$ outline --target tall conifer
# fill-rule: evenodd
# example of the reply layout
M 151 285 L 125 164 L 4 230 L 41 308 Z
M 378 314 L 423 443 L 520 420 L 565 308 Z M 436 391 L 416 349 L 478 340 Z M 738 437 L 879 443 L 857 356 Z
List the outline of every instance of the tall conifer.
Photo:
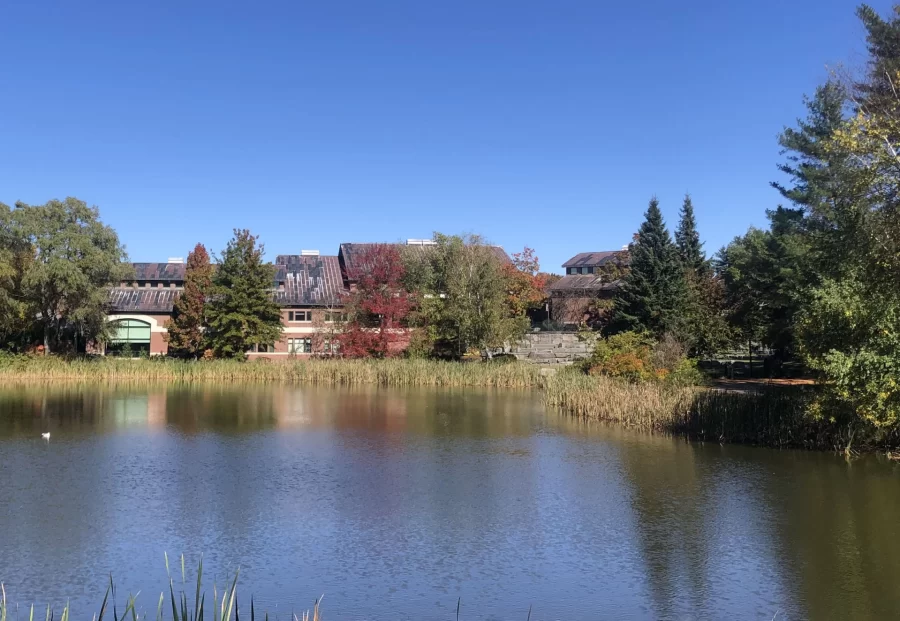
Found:
M 263 261 L 264 248 L 248 230 L 235 229 L 234 236 L 224 251 L 213 280 L 213 295 L 207 310 L 208 325 L 207 336 L 216 357 L 242 358 L 253 345 L 272 346 L 282 332 L 281 310 L 273 295 L 274 266 Z
M 206 299 L 212 288 L 212 269 L 208 252 L 203 244 L 198 243 L 188 255 L 184 278 L 184 290 L 174 303 L 173 317 L 168 326 L 168 333 L 165 335 L 169 345 L 169 356 L 195 358 L 203 354 L 204 346 L 204 332 Z
M 679 256 L 684 267 L 699 273 L 706 271 L 708 265 L 698 231 L 692 203 L 690 195 L 686 193 L 681 211 L 679 225 L 675 233 L 675 242 Z
M 685 284 L 683 271 L 676 248 L 666 227 L 655 196 L 650 202 L 643 222 L 633 243 L 629 246 L 630 268 L 615 299 L 614 329 L 647 332 L 657 337 L 676 331 L 685 297 Z

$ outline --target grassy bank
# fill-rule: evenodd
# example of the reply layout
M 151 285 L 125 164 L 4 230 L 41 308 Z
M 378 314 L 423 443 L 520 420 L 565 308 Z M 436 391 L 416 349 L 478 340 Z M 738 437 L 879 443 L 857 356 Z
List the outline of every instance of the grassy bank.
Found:
M 484 387 L 541 389 L 546 403 L 571 415 L 655 431 L 684 435 L 708 441 L 750 443 L 770 446 L 845 450 L 896 446 L 898 439 L 894 430 L 879 430 L 851 418 L 849 423 L 811 414 L 815 387 L 770 388 L 756 393 L 711 390 L 704 387 L 680 386 L 662 382 L 631 383 L 610 378 L 589 376 L 570 368 L 549 376 L 542 375 L 538 367 L 524 363 L 466 363 L 419 360 L 300 360 L 281 363 L 227 361 L 127 360 L 108 358 L 66 360 L 54 357 L 0 356 L 0 382 L 64 381 L 220 383 L 301 383 L 325 385 L 370 385 L 404 387 Z
M 754 392 L 732 392 L 692 386 L 678 386 L 657 382 L 631 384 L 611 379 L 564 372 L 546 380 L 545 402 L 571 414 L 648 430 L 684 435 L 706 441 L 755 444 L 776 447 L 794 447 L 844 451 L 889 448 L 898 443 L 894 430 L 876 428 L 853 417 L 841 420 L 813 414 L 817 388 L 808 386 L 773 387 Z

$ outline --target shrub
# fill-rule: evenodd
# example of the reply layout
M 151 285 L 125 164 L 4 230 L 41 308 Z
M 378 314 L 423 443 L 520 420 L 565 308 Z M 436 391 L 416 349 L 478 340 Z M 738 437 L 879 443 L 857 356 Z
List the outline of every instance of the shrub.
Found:
M 632 332 L 623 332 L 598 341 L 592 356 L 583 363 L 584 370 L 591 375 L 624 379 L 632 382 L 645 381 L 663 381 L 681 386 L 701 384 L 703 377 L 697 368 L 696 361 L 686 358 L 687 350 L 685 345 L 668 334 L 658 342 L 643 334 Z
M 649 379 L 652 371 L 651 350 L 652 341 L 645 336 L 634 332 L 623 332 L 597 341 L 593 354 L 585 363 L 586 370 L 592 375 L 602 375 L 621 378 L 636 381 Z

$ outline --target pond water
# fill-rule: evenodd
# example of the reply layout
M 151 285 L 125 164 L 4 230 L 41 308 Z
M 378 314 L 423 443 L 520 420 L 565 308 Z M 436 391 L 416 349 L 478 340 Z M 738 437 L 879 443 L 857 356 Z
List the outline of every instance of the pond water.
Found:
M 180 553 L 184 553 L 189 572 L 203 554 L 205 585 L 222 584 L 240 567 L 238 602 L 246 615 L 251 593 L 258 608 L 288 619 L 323 594 L 325 619 L 455 619 L 458 600 L 461 619 L 526 619 L 531 606 L 531 619 L 745 619 L 871 619 L 900 617 L 900 466 L 875 456 L 848 461 L 835 455 L 692 443 L 584 422 L 544 409 L 538 393 L 467 390 L 409 390 L 278 387 L 109 388 L 59 386 L 0 389 L 0 575 L 11 601 L 22 605 L 72 602 L 74 618 L 88 619 L 98 610 L 110 572 L 116 580 L 120 609 L 128 592 L 140 591 L 138 606 L 154 617 L 159 594 L 167 585 L 164 551 L 169 553 L 177 589 L 181 586 Z

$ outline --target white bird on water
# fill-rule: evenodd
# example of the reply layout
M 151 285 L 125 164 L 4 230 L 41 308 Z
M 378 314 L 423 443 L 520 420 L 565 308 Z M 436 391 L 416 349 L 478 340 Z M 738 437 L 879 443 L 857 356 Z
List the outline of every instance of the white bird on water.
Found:
M 42 439 L 49 440 L 50 438 L 50 434 L 49 432 L 45 432 L 41 434 Z

